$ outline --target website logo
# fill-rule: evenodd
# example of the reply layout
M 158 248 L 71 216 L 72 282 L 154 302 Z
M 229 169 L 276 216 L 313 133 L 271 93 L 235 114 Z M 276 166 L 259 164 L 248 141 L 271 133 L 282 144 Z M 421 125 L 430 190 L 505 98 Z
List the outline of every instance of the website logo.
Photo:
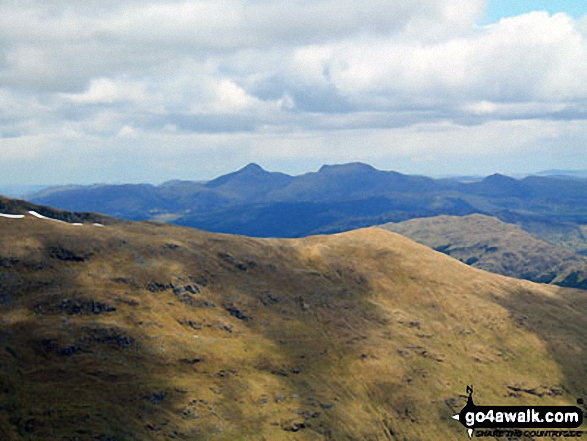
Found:
M 473 390 L 472 386 L 467 386 L 468 401 L 464 408 L 452 418 L 460 422 L 467 430 L 470 439 L 476 429 L 498 429 L 502 430 L 524 428 L 528 429 L 568 429 L 580 427 L 583 422 L 583 412 L 578 406 L 477 406 L 473 400 Z M 523 435 L 527 436 L 556 436 L 553 430 L 546 431 L 533 431 Z M 565 436 L 578 437 L 582 436 L 582 431 L 575 431 L 571 433 L 565 432 Z

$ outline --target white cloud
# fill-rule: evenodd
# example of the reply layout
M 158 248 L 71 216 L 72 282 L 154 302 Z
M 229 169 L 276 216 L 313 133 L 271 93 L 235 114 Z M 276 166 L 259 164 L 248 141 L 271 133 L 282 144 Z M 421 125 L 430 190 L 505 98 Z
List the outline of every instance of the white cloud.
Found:
M 564 14 L 528 13 L 482 27 L 477 25 L 487 0 L 367 0 L 360 2 L 353 0 L 200 0 L 196 1 L 154 0 L 113 1 L 29 0 L 0 3 L 0 146 L 23 145 L 21 139 L 35 139 L 34 145 L 48 144 L 83 151 L 88 144 L 115 155 L 122 142 L 141 142 L 153 146 L 144 153 L 154 155 L 157 147 L 165 151 L 171 141 L 209 143 L 210 148 L 231 152 L 229 144 L 203 134 L 226 136 L 252 157 L 283 158 L 331 158 L 334 151 L 343 159 L 367 159 L 362 145 L 372 146 L 368 157 L 439 158 L 438 150 L 467 145 L 467 151 L 480 151 L 508 141 L 507 135 L 492 137 L 496 126 L 510 134 L 512 148 L 500 154 L 511 155 L 525 147 L 519 127 L 542 134 L 532 141 L 551 148 L 562 137 L 548 137 L 539 129 L 587 119 L 587 28 L 584 18 L 577 21 Z M 41 158 L 50 151 L 39 147 L 26 151 Z M 8 147 L 4 159 L 15 157 L 16 148 Z M 478 149 L 470 147 L 471 139 L 478 139 Z M 582 128 L 572 140 L 578 144 Z
M 47 140 L 45 136 L 37 135 L 38 136 L 25 135 L 17 137 L 0 138 L 0 163 L 3 162 L 19 163 L 46 154 L 49 149 L 47 147 Z
M 124 81 L 120 82 L 105 78 L 99 78 L 91 81 L 87 91 L 80 94 L 63 94 L 62 96 L 74 103 L 81 104 L 113 104 L 118 102 L 131 101 L 139 101 L 145 98 L 145 86 L 142 84 Z
M 300 48 L 294 55 L 293 66 L 301 82 L 320 88 L 327 82 L 343 95 L 361 107 L 384 107 L 393 108 L 415 106 L 430 107 L 481 101 L 516 102 L 541 100 L 561 101 L 587 98 L 587 39 L 577 28 L 568 16 L 560 14 L 550 17 L 545 13 L 533 13 L 508 19 L 479 30 L 472 30 L 468 36 L 428 44 L 415 40 L 407 41 L 391 38 L 355 40 L 327 45 Z
M 131 126 L 126 125 L 122 127 L 118 133 L 117 137 L 122 138 L 132 137 L 136 135 L 136 129 Z

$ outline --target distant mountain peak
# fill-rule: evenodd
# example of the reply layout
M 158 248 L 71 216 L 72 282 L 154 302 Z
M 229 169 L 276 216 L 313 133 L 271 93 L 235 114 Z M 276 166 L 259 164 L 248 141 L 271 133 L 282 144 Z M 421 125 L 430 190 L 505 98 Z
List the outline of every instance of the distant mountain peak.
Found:
M 251 173 L 268 173 L 267 171 L 262 168 L 262 167 L 255 163 L 250 163 L 244 167 L 236 172 L 237 173 L 244 173 L 242 172 Z
M 251 163 L 234 172 L 219 177 L 206 183 L 205 186 L 209 188 L 214 188 L 230 186 L 237 186 L 242 188 L 243 185 L 251 189 L 254 188 L 256 193 L 264 194 L 272 185 L 279 187 L 286 185 L 292 178 L 282 173 L 265 171 L 262 167 L 255 163 Z
M 485 178 L 480 182 L 469 184 L 473 190 L 480 194 L 489 195 L 493 197 L 499 196 L 524 197 L 528 197 L 532 192 L 531 188 L 527 186 L 524 182 L 503 174 L 495 173 Z
M 485 181 L 490 182 L 518 182 L 516 179 L 499 173 L 495 173 L 487 177 L 483 180 Z
M 371 172 L 372 171 L 378 171 L 370 165 L 364 163 L 358 162 L 352 162 L 351 163 L 328 165 L 324 165 L 319 169 L 319 173 L 332 172 L 367 171 Z

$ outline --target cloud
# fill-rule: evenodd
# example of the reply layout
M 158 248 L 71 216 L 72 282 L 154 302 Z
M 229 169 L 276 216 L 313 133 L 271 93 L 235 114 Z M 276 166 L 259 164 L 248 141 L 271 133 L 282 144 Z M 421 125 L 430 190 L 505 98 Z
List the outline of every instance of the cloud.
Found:
M 499 23 L 472 32 L 467 36 L 428 44 L 415 40 L 406 41 L 390 38 L 355 40 L 324 46 L 305 47 L 298 50 L 294 56 L 291 71 L 298 73 L 295 79 L 311 88 L 319 89 L 329 88 L 337 90 L 341 96 L 363 109 L 440 108 L 456 104 L 456 108 L 466 103 L 486 102 L 514 103 L 539 101 L 550 102 L 573 102 L 587 98 L 587 40 L 567 15 L 559 14 L 551 17 L 544 13 L 533 13 L 503 20 Z
M 472 133 L 479 133 L 479 147 L 492 148 L 492 130 L 508 130 L 519 139 L 518 126 L 537 131 L 532 120 L 545 126 L 586 121 L 587 115 L 587 29 L 585 18 L 576 20 L 563 13 L 530 12 L 481 27 L 476 23 L 487 4 L 486 0 L 325 1 L 293 0 L 201 0 L 197 1 L 151 0 L 114 1 L 28 0 L 0 3 L 0 149 L 13 152 L 0 160 L 13 161 L 19 145 L 30 155 L 46 159 L 57 150 L 41 148 L 44 142 L 64 151 L 104 150 L 106 156 L 116 154 L 124 143 L 142 142 L 144 155 L 156 155 L 179 142 L 209 143 L 210 149 L 223 149 L 217 157 L 237 156 L 229 146 L 233 141 L 250 160 L 291 160 L 295 157 L 333 158 L 332 151 L 357 161 L 366 152 L 358 146 L 371 145 L 370 158 L 439 158 L 437 152 L 453 143 L 467 144 Z M 538 130 L 535 142 L 553 147 L 557 140 Z M 25 140 L 34 140 L 35 148 L 26 149 Z M 169 160 L 182 165 L 183 157 Z M 273 153 L 283 147 L 286 156 Z M 511 141 L 519 150 L 525 144 Z M 213 134 L 228 140 L 219 143 Z M 496 142 L 508 142 L 501 134 Z M 442 126 L 453 134 L 447 138 Z
M 127 101 L 139 101 L 144 98 L 145 94 L 144 85 L 125 81 L 116 81 L 106 78 L 99 78 L 91 80 L 88 90 L 80 94 L 63 94 L 62 97 L 76 104 L 110 104 Z

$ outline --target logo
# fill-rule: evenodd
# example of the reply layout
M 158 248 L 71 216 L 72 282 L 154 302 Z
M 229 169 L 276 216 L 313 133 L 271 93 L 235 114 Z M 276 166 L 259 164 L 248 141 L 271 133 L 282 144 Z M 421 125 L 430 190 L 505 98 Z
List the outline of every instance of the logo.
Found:
M 468 401 L 464 408 L 452 418 L 460 422 L 467 430 L 470 439 L 476 429 L 513 429 L 525 428 L 532 429 L 567 429 L 580 427 L 583 422 L 583 412 L 579 407 L 573 406 L 477 406 L 473 400 L 473 390 L 472 386 L 467 386 Z M 524 432 L 524 436 L 557 436 L 554 430 L 548 431 L 538 431 Z M 563 435 L 581 437 L 582 431 L 573 431 L 572 433 L 567 431 Z M 512 432 L 520 432 L 515 435 L 522 435 L 521 431 Z M 578 400 L 578 404 L 582 404 L 582 400 Z

